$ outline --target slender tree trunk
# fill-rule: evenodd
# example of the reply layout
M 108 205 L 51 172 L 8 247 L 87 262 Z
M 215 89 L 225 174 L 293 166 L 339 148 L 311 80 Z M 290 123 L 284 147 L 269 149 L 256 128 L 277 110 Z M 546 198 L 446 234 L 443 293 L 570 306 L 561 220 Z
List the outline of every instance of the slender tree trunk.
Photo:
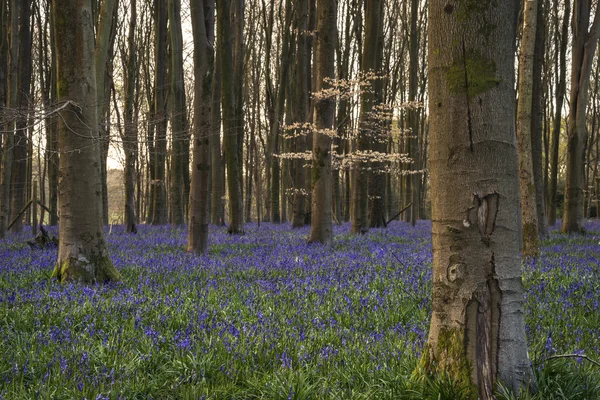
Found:
M 559 39 L 558 32 L 558 0 L 554 1 L 554 12 L 556 16 L 555 27 L 557 31 L 555 37 L 555 47 L 559 47 L 560 43 L 559 55 L 556 62 L 559 67 L 556 68 L 558 82 L 556 92 L 556 98 L 555 117 L 553 122 L 551 150 L 551 169 L 548 212 L 548 224 L 553 227 L 556 223 L 557 211 L 558 165 L 560 136 L 562 121 L 562 111 L 564 99 L 566 91 L 566 52 L 568 40 L 568 33 L 570 10 L 570 0 L 565 0 L 564 18 L 562 22 L 561 33 Z
M 470 388 L 470 398 L 492 400 L 495 382 L 500 382 L 516 394 L 532 383 L 533 375 L 528 357 L 523 310 L 524 299 L 520 265 L 520 243 L 518 162 L 514 134 L 514 80 L 515 20 L 518 2 L 498 4 L 490 2 L 481 7 L 464 10 L 465 3 L 454 5 L 442 0 L 429 0 L 428 57 L 430 128 L 431 139 L 430 151 L 433 257 L 433 287 L 432 316 L 427 349 L 419 366 L 427 373 L 445 373 L 458 385 Z
M 97 114 L 96 71 L 94 64 L 94 35 L 91 0 L 53 0 L 52 4 L 55 20 L 54 24 L 56 43 L 58 75 L 58 101 L 65 108 L 60 112 L 59 127 L 59 148 L 62 154 L 59 167 L 61 179 L 59 183 L 60 209 L 60 216 L 58 260 L 52 275 L 62 282 L 79 281 L 87 283 L 102 282 L 120 279 L 120 275 L 111 262 L 105 241 L 102 223 L 102 192 L 99 168 L 100 156 Z
M 169 28 L 171 49 L 171 126 L 172 132 L 171 136 L 172 150 L 170 176 L 170 201 L 171 221 L 174 226 L 183 225 L 185 210 L 184 203 L 184 168 L 188 168 L 188 164 L 183 162 L 185 153 L 190 151 L 186 146 L 187 128 L 188 130 L 183 65 L 183 41 L 181 23 L 181 0 L 168 0 Z
M 154 136 L 155 145 L 154 146 L 154 167 L 155 171 L 153 179 L 153 186 L 154 192 L 153 199 L 154 203 L 152 209 L 153 213 L 152 218 L 152 225 L 158 225 L 166 224 L 168 220 L 167 207 L 166 184 L 166 176 L 165 165 L 167 149 L 167 139 L 166 135 L 167 125 L 167 67 L 166 52 L 168 32 L 167 31 L 167 0 L 155 0 L 155 55 L 154 110 L 155 129 Z
M 210 126 L 212 78 L 214 55 L 214 0 L 192 0 L 191 4 L 193 37 L 194 37 L 194 74 L 195 80 L 193 138 L 193 161 L 190 203 L 188 241 L 187 250 L 203 254 L 207 252 L 208 246 L 209 202 L 211 171 Z
M 228 229 L 229 234 L 243 234 L 243 206 L 241 194 L 241 184 L 240 179 L 238 141 L 237 137 L 234 80 L 234 39 L 228 10 L 230 10 L 231 4 L 230 0 L 217 0 L 217 34 L 221 49 L 221 97 L 223 121 L 223 144 L 225 151 L 225 155 L 227 171 L 227 182 L 229 201 L 229 209 L 230 223 Z
M 564 212 L 562 224 L 562 232 L 569 233 L 584 233 L 583 209 L 584 171 L 585 147 L 587 143 L 586 111 L 589 95 L 588 91 L 593 60 L 600 33 L 600 7 L 597 6 L 592 26 L 588 29 L 590 20 L 592 3 L 590 0 L 576 0 L 574 4 L 573 26 L 575 31 L 572 43 L 572 61 L 570 107 L 568 121 L 567 168 L 566 172 Z
M 225 225 L 224 206 L 224 186 L 225 180 L 224 171 L 222 167 L 221 140 L 221 71 L 220 67 L 221 51 L 220 41 L 216 39 L 215 43 L 216 49 L 216 53 L 214 61 L 213 79 L 211 91 L 211 106 L 210 127 L 211 131 L 210 138 L 211 184 L 211 216 L 212 224 L 219 226 Z
M 337 37 L 337 0 L 317 0 L 317 9 L 316 13 L 317 29 L 316 68 L 317 72 L 314 117 L 316 130 L 313 134 L 312 183 L 312 195 L 311 230 L 309 242 L 329 243 L 333 238 L 331 208 L 332 202 L 331 179 L 331 137 L 322 131 L 332 129 L 335 104 L 335 98 L 322 92 L 329 87 L 326 79 L 335 79 L 335 65 L 334 60 Z
M 519 63 L 519 72 L 517 118 L 517 136 L 522 214 L 522 251 L 523 255 L 536 257 L 538 255 L 540 243 L 538 231 L 536 192 L 533 173 L 532 150 L 532 133 L 531 129 L 532 125 L 533 68 L 537 19 L 537 0 L 524 0 L 524 16 Z
M 369 188 L 370 184 L 369 180 L 370 174 L 372 179 L 376 177 L 368 172 L 372 162 L 364 156 L 373 146 L 373 150 L 380 150 L 375 144 L 379 139 L 379 124 L 376 107 L 381 103 L 382 88 L 380 79 L 376 77 L 367 78 L 369 74 L 378 75 L 381 71 L 382 62 L 380 50 L 380 31 L 383 20 L 383 2 L 379 0 L 368 0 L 366 6 L 364 47 L 362 51 L 362 67 L 363 79 L 369 79 L 370 87 L 361 92 L 360 131 L 356 141 L 356 149 L 360 157 L 364 159 L 354 165 L 354 180 L 352 188 L 353 207 L 352 224 L 352 233 L 366 233 L 369 228 Z
M 116 0 L 102 0 L 97 27 L 97 33 L 95 41 L 95 51 L 94 55 L 96 74 L 97 99 L 96 103 L 99 127 L 99 132 L 102 143 L 100 147 L 102 154 L 100 167 L 103 202 L 103 224 L 108 224 L 108 203 L 107 180 L 107 168 L 108 144 L 109 136 L 108 129 L 109 121 L 107 117 L 109 108 L 110 98 L 107 94 L 106 88 L 111 86 L 106 81 L 106 72 L 109 69 L 107 63 L 113 63 L 108 57 L 112 39 L 111 36 L 115 34 L 112 31 L 113 24 L 114 10 Z
M 307 39 L 308 31 L 309 5 L 307 0 L 301 0 L 297 2 L 297 40 L 296 63 L 295 67 L 296 71 L 296 79 L 294 80 L 295 100 L 295 114 L 294 118 L 296 123 L 302 125 L 308 122 L 308 116 L 309 94 L 307 88 L 309 84 L 310 69 Z M 292 228 L 304 227 L 306 207 L 305 202 L 306 197 L 304 192 L 306 177 L 304 164 L 306 163 L 304 159 L 296 159 L 294 162 L 294 187 Z M 298 129 L 296 137 L 294 140 L 294 148 L 296 153 L 303 153 L 306 148 L 306 137 L 302 129 Z
M 137 233 L 136 222 L 135 197 L 135 164 L 138 154 L 137 127 L 134 122 L 134 106 L 137 77 L 137 49 L 135 37 L 135 33 L 137 21 L 137 0 L 130 0 L 130 17 L 128 37 L 128 52 L 127 61 L 123 68 L 125 73 L 124 82 L 125 91 L 124 108 L 124 126 L 123 149 L 125 157 L 124 177 L 125 191 L 125 199 L 124 220 L 127 233 Z
M 8 71 L 8 86 L 7 105 L 5 114 L 6 124 L 6 131 L 3 138 L 2 166 L 0 180 L 0 238 L 4 238 L 11 213 L 11 184 L 14 159 L 14 153 L 15 135 L 17 116 L 17 89 L 19 43 L 18 24 L 18 0 L 10 0 L 9 28 Z
M 415 108 L 409 108 L 407 121 L 410 131 L 408 140 L 408 152 L 413 161 L 409 169 L 414 172 L 406 177 L 410 190 L 406 190 L 407 196 L 407 202 L 412 204 L 407 212 L 407 217 L 410 221 L 411 225 L 415 226 L 419 211 L 420 197 L 420 187 L 421 173 L 414 173 L 419 167 L 420 163 L 419 144 L 419 110 Z M 417 27 L 419 0 L 411 0 L 411 35 L 409 41 L 409 61 L 410 65 L 409 72 L 409 89 L 408 98 L 409 102 L 417 101 L 418 78 L 419 72 L 419 34 Z
M 544 95 L 543 90 L 544 86 L 542 80 L 545 49 L 545 33 L 546 29 L 545 25 L 543 1 L 537 0 L 537 17 L 533 66 L 531 126 L 532 162 L 534 183 L 536 194 L 536 206 L 538 226 L 538 235 L 541 240 L 546 234 L 547 226 L 545 206 L 545 199 L 546 187 L 544 184 L 544 177 L 542 161 L 543 153 L 543 125 L 544 117 L 542 100 Z
M 19 48 L 18 65 L 17 88 L 17 113 L 14 149 L 14 158 L 12 180 L 11 196 L 12 204 L 11 208 L 12 212 L 11 221 L 15 216 L 23 208 L 27 200 L 27 186 L 28 156 L 28 149 L 29 145 L 28 136 L 28 113 L 31 84 L 32 66 L 32 49 L 30 19 L 30 13 L 31 0 L 21 0 L 19 4 Z M 11 231 L 17 233 L 22 231 L 23 218 L 18 218 L 12 228 Z

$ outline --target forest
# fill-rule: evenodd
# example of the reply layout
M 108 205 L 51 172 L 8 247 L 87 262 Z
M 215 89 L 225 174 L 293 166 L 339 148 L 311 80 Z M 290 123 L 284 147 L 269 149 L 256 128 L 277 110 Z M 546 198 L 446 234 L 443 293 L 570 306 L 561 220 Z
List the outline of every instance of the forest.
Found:
M 593 0 L 11 0 L 0 0 L 0 391 L 0 399 L 386 399 L 511 400 L 600 399 L 600 46 L 600 2 Z

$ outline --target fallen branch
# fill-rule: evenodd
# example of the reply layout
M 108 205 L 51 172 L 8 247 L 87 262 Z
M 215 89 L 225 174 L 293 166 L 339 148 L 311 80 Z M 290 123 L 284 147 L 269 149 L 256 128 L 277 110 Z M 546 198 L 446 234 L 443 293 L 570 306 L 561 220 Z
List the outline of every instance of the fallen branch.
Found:
M 33 203 L 33 199 L 32 199 L 28 201 L 28 202 L 23 208 L 12 221 L 9 225 L 7 229 L 8 232 L 12 226 L 21 218 L 26 211 L 31 205 Z
M 407 205 L 402 209 L 388 221 L 385 224 L 386 228 L 387 226 L 387 224 L 394 220 L 398 217 L 412 205 L 412 203 L 410 203 Z

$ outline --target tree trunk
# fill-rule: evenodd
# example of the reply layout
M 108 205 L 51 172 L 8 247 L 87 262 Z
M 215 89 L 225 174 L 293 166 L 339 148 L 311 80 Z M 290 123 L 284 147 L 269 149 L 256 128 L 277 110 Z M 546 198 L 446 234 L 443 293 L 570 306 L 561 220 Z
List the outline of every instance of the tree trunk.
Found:
M 101 153 L 101 162 L 100 166 L 103 203 L 103 224 L 108 224 L 108 203 L 107 180 L 107 161 L 109 142 L 109 135 L 108 128 L 109 124 L 108 115 L 110 96 L 106 95 L 110 86 L 106 80 L 108 67 L 107 63 L 112 63 L 108 56 L 112 41 L 113 31 L 113 22 L 115 3 L 116 0 L 103 0 L 100 9 L 95 42 L 95 51 L 94 55 L 96 74 L 97 99 L 96 103 L 99 127 L 99 132 L 101 143 L 100 149 Z
M 219 226 L 225 225 L 224 206 L 224 186 L 225 180 L 224 171 L 222 167 L 221 140 L 221 74 L 220 61 L 222 52 L 221 47 L 220 40 L 215 40 L 216 53 L 214 61 L 213 79 L 211 91 L 211 95 L 210 138 L 211 184 L 211 216 L 212 224 Z
M 550 168 L 551 172 L 550 181 L 548 212 L 548 224 L 553 227 L 556 223 L 557 211 L 558 165 L 560 136 L 562 121 L 562 111 L 564 99 L 566 91 L 566 52 L 569 35 L 568 29 L 569 25 L 570 7 L 570 0 L 565 0 L 564 17 L 562 24 L 560 38 L 558 34 L 558 0 L 555 0 L 554 4 L 555 24 L 555 47 L 559 47 L 560 43 L 559 55 L 556 60 L 557 67 L 555 68 L 558 81 L 556 92 L 556 98 L 555 117 L 553 123 L 551 143 L 551 157 Z
M 525 0 L 524 5 L 524 16 L 519 63 L 518 103 L 517 108 L 517 137 L 522 217 L 522 256 L 538 256 L 540 243 L 538 231 L 536 192 L 533 173 L 532 150 L 532 133 L 531 129 L 532 125 L 533 68 L 537 19 L 537 0 Z
M 316 66 L 317 70 L 314 117 L 316 130 L 313 134 L 312 167 L 312 195 L 311 228 L 309 242 L 329 243 L 333 238 L 331 209 L 332 201 L 331 178 L 331 137 L 322 131 L 332 129 L 335 104 L 335 98 L 322 92 L 330 87 L 326 79 L 335 79 L 335 65 L 334 60 L 337 37 L 337 0 L 317 0 L 317 8 L 316 12 L 317 30 Z
M 223 144 L 225 151 L 227 174 L 227 182 L 229 201 L 229 209 L 230 223 L 228 229 L 229 234 L 243 234 L 243 206 L 241 194 L 240 170 L 238 144 L 236 122 L 236 117 L 234 79 L 234 62 L 233 45 L 234 41 L 229 12 L 231 4 L 230 0 L 217 0 L 217 34 L 221 49 L 221 97 L 223 121 Z
M 190 2 L 194 45 L 194 76 L 195 80 L 193 136 L 193 162 L 190 198 L 189 225 L 187 250 L 203 254 L 207 252 L 208 248 L 209 201 L 211 172 L 210 126 L 212 77 L 214 56 L 214 0 L 193 0 Z
M 94 35 L 91 0 L 54 0 L 52 4 L 55 20 L 54 28 L 56 41 L 58 86 L 58 101 L 65 108 L 60 112 L 59 127 L 59 149 L 61 153 L 59 168 L 60 221 L 58 259 L 52 275 L 61 282 L 75 281 L 87 283 L 102 282 L 120 279 L 120 275 L 111 262 L 104 238 L 102 219 L 102 192 L 99 167 L 100 155 L 97 113 L 96 72 L 94 65 Z
M 407 177 L 407 181 L 410 181 L 407 192 L 408 202 L 412 204 L 407 212 L 407 218 L 409 218 L 411 225 L 415 226 L 420 207 L 420 189 L 421 174 L 413 172 L 419 169 L 420 162 L 419 145 L 419 110 L 414 107 L 410 107 L 408 111 L 408 116 L 407 120 L 410 131 L 408 141 L 408 150 L 409 156 L 413 159 L 413 163 L 409 166 L 413 173 Z M 410 51 L 409 55 L 410 59 L 409 78 L 409 89 L 408 98 L 409 102 L 413 102 L 417 101 L 417 95 L 419 68 L 419 33 L 417 29 L 417 18 L 418 14 L 419 0 L 411 0 L 411 22 Z
M 27 186 L 28 156 L 28 113 L 31 84 L 32 66 L 32 49 L 30 19 L 30 13 L 31 0 L 22 0 L 19 4 L 19 48 L 17 86 L 17 113 L 14 150 L 14 160 L 13 167 L 11 196 L 12 204 L 11 209 L 13 215 L 11 219 L 15 217 L 17 212 L 22 209 L 28 199 L 27 192 L 28 184 Z M 18 218 L 11 231 L 17 233 L 22 231 L 23 222 L 23 218 Z
M 124 74 L 124 86 L 125 90 L 124 109 L 124 126 L 123 149 L 125 157 L 124 175 L 125 193 L 125 200 L 124 221 L 127 233 L 137 233 L 136 222 L 135 197 L 135 165 L 138 154 L 138 149 L 137 128 L 134 122 L 134 112 L 135 92 L 137 84 L 137 48 L 135 38 L 135 34 L 137 19 L 137 0 L 130 0 L 130 19 L 128 37 L 128 50 L 127 63 L 123 66 Z
M 360 117 L 360 130 L 356 142 L 356 151 L 361 158 L 371 150 L 372 143 L 378 141 L 378 120 L 375 107 L 381 103 L 381 89 L 380 78 L 367 78 L 370 74 L 379 75 L 382 63 L 379 50 L 381 37 L 380 32 L 383 15 L 383 2 L 379 0 L 367 0 L 366 8 L 364 40 L 363 42 L 361 71 L 363 75 L 361 79 L 367 79 L 369 84 L 368 88 L 364 89 L 361 94 Z M 365 159 L 357 162 L 353 165 L 354 171 L 354 179 L 352 187 L 353 210 L 351 233 L 366 233 L 369 228 L 369 168 L 371 164 L 371 160 Z
M 167 205 L 165 164 L 167 149 L 167 139 L 166 135 L 167 125 L 167 106 L 168 100 L 167 92 L 167 56 L 166 52 L 168 32 L 167 31 L 167 0 L 155 0 L 155 56 L 154 109 L 155 132 L 154 133 L 154 165 L 155 171 L 153 181 L 153 206 L 152 225 L 159 225 L 168 223 Z
M 297 7 L 297 32 L 296 70 L 296 77 L 293 88 L 295 92 L 295 114 L 294 119 L 297 124 L 302 125 L 308 122 L 308 116 L 309 94 L 307 89 L 309 82 L 310 71 L 309 66 L 310 55 L 308 51 L 307 37 L 309 5 L 307 0 L 299 0 Z M 305 195 L 305 190 L 304 192 L 306 177 L 304 164 L 307 162 L 303 159 L 294 159 L 294 177 L 293 181 L 294 187 L 292 228 L 298 228 L 304 226 L 306 214 Z M 294 149 L 296 153 L 304 153 L 306 148 L 306 137 L 304 131 L 307 129 L 298 129 L 294 139 Z
M 531 135 L 533 175 L 536 194 L 536 207 L 538 226 L 538 235 L 541 240 L 546 234 L 547 229 L 546 227 L 545 196 L 546 188 L 544 184 L 544 177 L 542 161 L 543 153 L 543 123 L 544 119 L 543 110 L 542 99 L 544 95 L 542 78 L 545 49 L 545 32 L 546 30 L 543 12 L 543 1 L 537 0 L 537 17 L 533 67 L 532 98 L 531 117 Z
M 171 50 L 170 48 L 171 62 L 171 128 L 172 132 L 171 137 L 172 150 L 170 176 L 170 200 L 171 222 L 174 226 L 183 225 L 185 212 L 184 201 L 184 168 L 188 168 L 188 163 L 184 164 L 185 154 L 189 149 L 186 145 L 186 141 L 188 126 L 187 120 L 186 101 L 183 67 L 183 41 L 181 23 L 181 0 L 168 0 L 169 27 Z
M 593 60 L 600 33 L 600 7 L 597 7 L 593 23 L 588 33 L 591 11 L 591 0 L 576 0 L 574 4 L 573 26 L 575 31 L 572 43 L 572 61 L 570 107 L 568 121 L 567 168 L 566 172 L 564 212 L 561 231 L 567 233 L 584 233 L 583 209 L 584 173 L 585 146 L 587 142 L 586 111 L 589 95 L 588 91 Z
M 470 397 L 485 400 L 493 399 L 494 384 L 499 381 L 516 393 L 531 384 L 533 376 L 528 358 L 523 313 L 523 290 L 520 266 L 520 242 L 518 162 L 514 133 L 514 62 L 516 1 L 499 5 L 490 1 L 481 6 L 465 9 L 466 3 L 455 6 L 443 0 L 433 0 L 429 2 L 428 59 L 429 84 L 431 197 L 432 201 L 433 277 L 432 316 L 427 349 L 420 365 L 420 370 L 429 373 L 446 373 L 456 384 L 469 389 Z
M 0 239 L 5 237 L 5 233 L 11 214 L 11 185 L 14 156 L 14 151 L 17 110 L 17 88 L 19 44 L 18 23 L 18 6 L 19 0 L 10 0 L 10 14 L 8 60 L 8 75 L 6 117 L 6 132 L 3 136 L 3 141 L 2 164 L 0 182 Z

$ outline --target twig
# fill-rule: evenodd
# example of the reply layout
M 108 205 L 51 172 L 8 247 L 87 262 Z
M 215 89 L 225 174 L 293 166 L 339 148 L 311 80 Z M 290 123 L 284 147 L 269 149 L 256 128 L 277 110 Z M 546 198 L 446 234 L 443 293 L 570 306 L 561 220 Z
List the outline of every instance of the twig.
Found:
M 386 228 L 388 224 L 399 216 L 405 211 L 413 204 L 411 203 L 410 203 L 407 205 L 402 209 L 388 221 L 385 224 Z
M 592 359 L 588 356 L 583 354 L 584 355 L 574 354 L 562 354 L 558 355 L 554 355 L 549 357 L 542 361 L 546 361 L 554 359 L 565 358 L 578 358 L 586 360 L 591 363 L 599 367 L 600 367 L 600 362 L 596 361 Z

